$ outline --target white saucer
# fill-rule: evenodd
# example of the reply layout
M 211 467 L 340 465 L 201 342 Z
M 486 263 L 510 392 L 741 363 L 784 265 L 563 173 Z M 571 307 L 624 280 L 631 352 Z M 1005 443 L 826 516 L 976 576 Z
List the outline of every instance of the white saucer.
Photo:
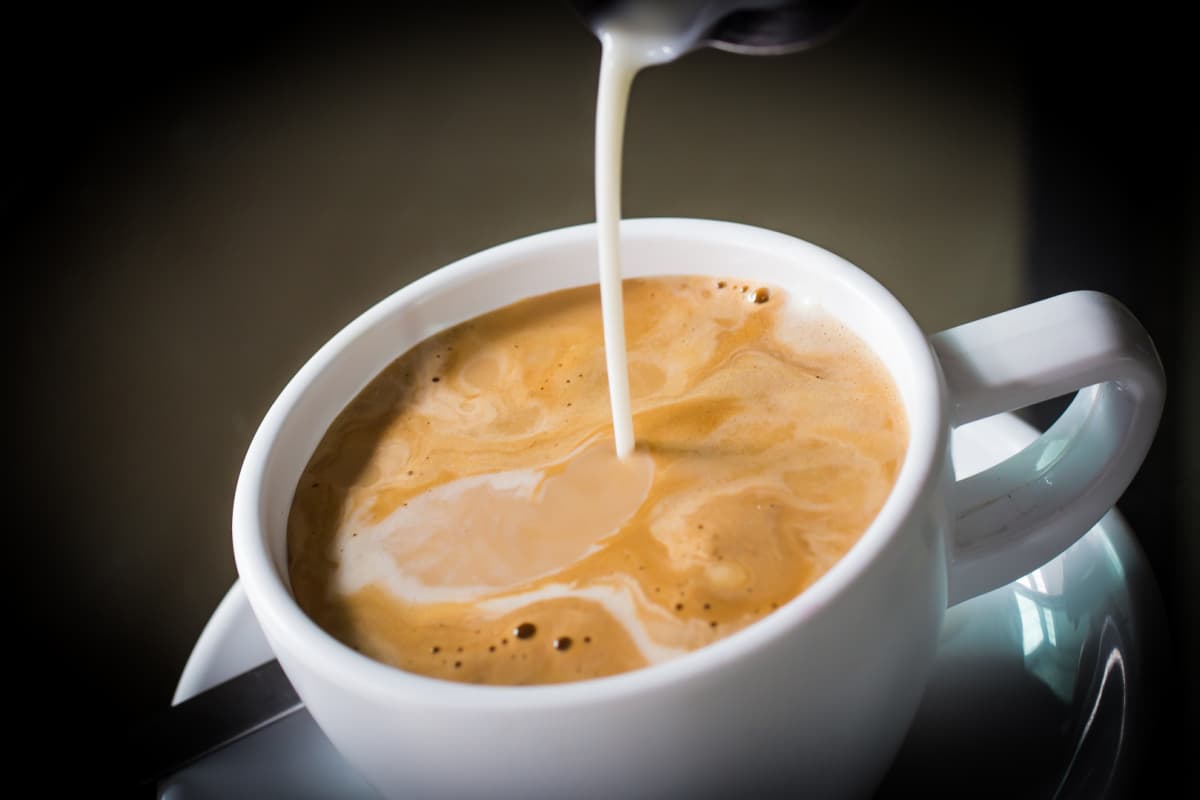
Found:
M 1156 586 L 1140 549 L 1122 518 L 1113 510 L 1069 550 L 1021 580 L 953 607 L 947 612 L 933 676 L 910 733 L 878 796 L 901 797 L 918 788 L 938 794 L 971 785 L 974 795 L 1016 797 L 1098 798 L 1118 793 L 1134 772 L 1155 689 L 1147 668 L 1163 641 L 1163 615 Z M 374 798 L 375 792 L 345 764 L 306 712 L 301 711 L 184 769 L 162 784 L 163 799 L 306 797 Z M 180 679 L 173 703 L 178 703 L 273 657 L 239 585 L 235 583 L 214 613 L 197 642 Z M 959 478 L 982 470 L 1017 451 L 1036 436 L 1035 430 L 1011 415 L 999 415 L 956 430 L 951 445 Z

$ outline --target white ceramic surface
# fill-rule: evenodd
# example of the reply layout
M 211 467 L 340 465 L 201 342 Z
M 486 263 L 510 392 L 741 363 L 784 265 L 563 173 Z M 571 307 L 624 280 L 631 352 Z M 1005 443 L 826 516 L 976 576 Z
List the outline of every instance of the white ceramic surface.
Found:
M 1065 552 L 1014 583 L 954 606 L 944 621 L 932 677 L 915 720 L 881 790 L 880 797 L 907 797 L 913 788 L 932 790 L 940 783 L 947 795 L 978 796 L 981 780 L 993 788 L 989 796 L 1104 798 L 1117 777 L 1127 778 L 1132 757 L 1126 746 L 1143 737 L 1147 704 L 1147 660 L 1153 660 L 1162 614 L 1153 580 L 1131 532 L 1114 511 Z M 307 713 L 299 713 L 186 768 L 162 784 L 166 800 L 237 800 L 275 797 L 368 800 L 379 796 L 336 752 Z M 213 614 L 195 646 L 178 683 L 173 703 L 185 700 L 273 657 L 239 584 L 235 583 Z M 955 430 L 951 443 L 957 478 L 973 475 L 1021 449 L 1036 438 L 1036 431 L 1009 415 L 999 415 Z M 1120 698 L 1121 724 L 1107 747 L 1084 747 L 1105 698 L 1101 692 L 1082 688 L 1113 653 L 1089 646 L 1115 625 L 1121 636 L 1122 681 L 1092 681 Z M 1061 790 L 1074 775 L 1103 775 L 1107 782 L 1076 793 Z M 994 749 L 998 728 L 1018 731 L 999 754 Z M 1051 595 L 1051 603 L 1038 602 L 1038 586 Z
M 304 464 L 335 414 L 391 359 L 436 330 L 525 296 L 594 281 L 595 237 L 592 225 L 540 234 L 469 257 L 402 289 L 351 323 L 305 365 L 268 412 L 246 456 L 234 503 L 234 552 L 242 585 L 266 638 L 313 717 L 345 758 L 387 796 L 494 796 L 499 785 L 511 796 L 706 796 L 800 785 L 820 796 L 865 796 L 878 785 L 910 725 L 930 671 L 950 585 L 957 601 L 1027 573 L 1084 533 L 1113 503 L 1141 462 L 1161 412 L 1161 368 L 1141 327 L 1118 304 L 1091 292 L 1069 295 L 940 334 L 930 343 L 901 306 L 875 281 L 837 256 L 791 237 L 735 224 L 692 220 L 636 220 L 621 227 L 625 275 L 680 274 L 732 275 L 782 286 L 795 302 L 817 302 L 861 335 L 893 371 L 908 415 L 911 437 L 906 460 L 886 505 L 855 547 L 810 589 L 757 624 L 708 647 L 665 664 L 601 680 L 542 687 L 477 687 L 432 680 L 385 667 L 332 640 L 302 613 L 287 591 L 285 525 L 294 487 Z M 1015 457 L 955 485 L 948 449 L 952 425 L 1079 388 L 1094 379 L 1106 383 L 1080 393 L 1060 423 Z

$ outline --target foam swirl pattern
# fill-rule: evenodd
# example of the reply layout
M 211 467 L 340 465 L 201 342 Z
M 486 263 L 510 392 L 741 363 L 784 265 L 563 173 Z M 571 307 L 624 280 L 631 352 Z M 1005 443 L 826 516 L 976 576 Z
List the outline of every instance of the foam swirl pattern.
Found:
M 850 548 L 883 505 L 905 456 L 908 428 L 892 379 L 873 352 L 819 308 L 791 306 L 780 289 L 703 276 L 626 280 L 624 303 L 637 450 L 623 462 L 613 454 L 598 287 L 581 287 L 535 297 L 478 317 L 427 339 L 392 363 L 336 419 L 314 453 L 297 487 L 288 527 L 290 578 L 299 603 L 322 627 L 353 648 L 402 669 L 453 680 L 498 684 L 552 683 L 610 675 L 674 657 L 743 628 L 802 592 Z

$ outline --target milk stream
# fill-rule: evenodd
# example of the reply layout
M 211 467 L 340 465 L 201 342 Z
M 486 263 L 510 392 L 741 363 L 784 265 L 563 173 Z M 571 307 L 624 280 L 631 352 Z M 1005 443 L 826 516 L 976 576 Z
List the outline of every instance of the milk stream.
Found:
M 598 91 L 595 148 L 595 192 L 598 240 L 599 277 L 608 382 L 617 457 L 625 460 L 632 452 L 635 444 L 627 364 L 619 241 L 621 166 L 624 123 L 628 97 L 634 75 L 641 66 L 632 56 L 627 40 L 619 35 L 609 34 L 602 37 L 603 51 Z
M 662 0 L 656 3 L 627 3 L 618 7 L 596 32 L 603 46 L 597 100 L 595 143 L 595 193 L 598 240 L 599 277 L 607 370 L 617 457 L 625 460 L 633 451 L 635 443 L 628 374 L 623 308 L 620 243 L 622 147 L 628 98 L 635 74 L 644 67 L 669 62 L 691 49 L 719 18 L 740 7 L 772 4 L 746 0 Z

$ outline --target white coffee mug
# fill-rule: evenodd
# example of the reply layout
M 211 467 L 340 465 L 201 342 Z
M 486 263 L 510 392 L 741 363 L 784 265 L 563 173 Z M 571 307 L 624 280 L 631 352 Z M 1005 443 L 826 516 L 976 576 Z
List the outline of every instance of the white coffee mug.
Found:
M 289 591 L 285 526 L 300 473 L 336 414 L 386 365 L 430 334 L 522 298 L 596 281 L 596 232 L 591 224 L 535 235 L 465 258 L 404 287 L 348 324 L 298 372 L 271 407 L 251 444 L 238 482 L 233 512 L 234 551 L 241 582 L 267 639 L 311 714 L 338 750 L 385 796 L 410 798 L 721 797 L 792 787 L 811 797 L 863 796 L 879 784 L 902 740 L 923 693 L 946 606 L 1010 582 L 1047 562 L 1090 528 L 1116 501 L 1141 464 L 1161 417 L 1164 389 L 1161 365 L 1146 332 L 1121 304 L 1102 294 L 1076 291 L 926 337 L 900 303 L 868 275 L 827 250 L 785 235 L 730 222 L 650 218 L 622 223 L 622 251 L 625 276 L 688 274 L 741 277 L 782 287 L 792 303 L 818 303 L 871 345 L 895 378 L 909 422 L 911 440 L 895 486 L 875 521 L 846 555 L 810 588 L 765 618 L 722 640 L 663 664 L 602 679 L 534 687 L 475 686 L 414 675 L 369 659 L 328 635 L 304 614 Z M 956 483 L 950 459 L 950 431 L 957 425 L 1078 390 L 1064 416 L 1029 448 L 989 470 Z

